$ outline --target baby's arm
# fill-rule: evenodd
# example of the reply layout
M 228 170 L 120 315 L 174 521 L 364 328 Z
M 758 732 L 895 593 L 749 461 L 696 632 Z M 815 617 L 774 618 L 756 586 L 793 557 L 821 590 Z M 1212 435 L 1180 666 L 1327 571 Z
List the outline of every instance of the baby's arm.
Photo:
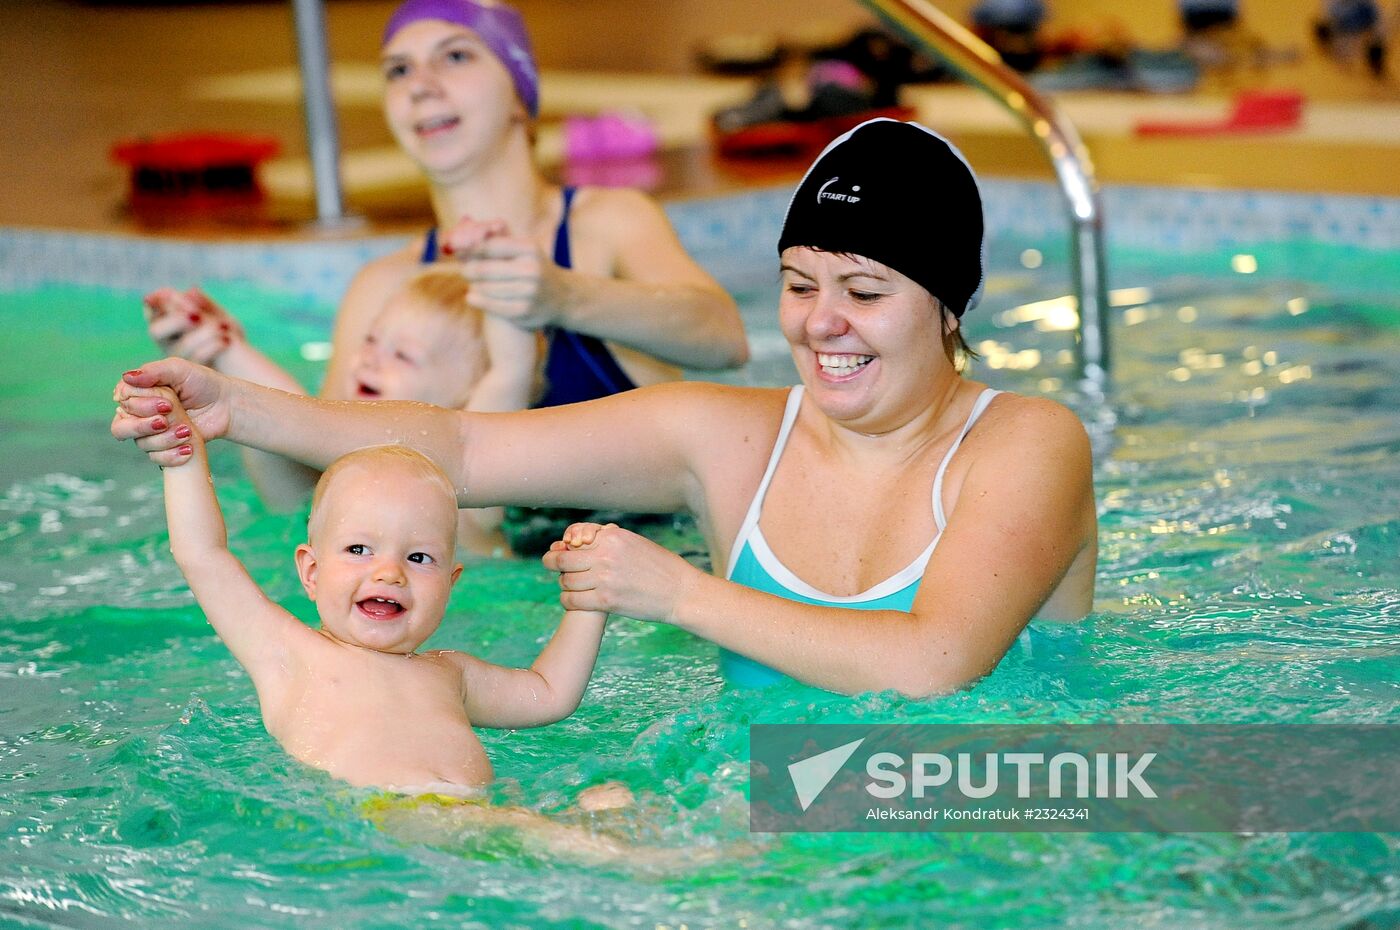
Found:
M 472 724 L 489 727 L 520 728 L 545 725 L 566 718 L 578 707 L 594 668 L 608 614 L 596 611 L 566 611 L 554 635 L 528 670 L 506 668 L 471 657 L 465 657 L 465 709 Z M 574 524 L 567 530 L 561 543 L 572 548 L 582 548 L 592 544 L 598 524 Z
M 175 436 L 186 439 L 184 463 L 162 470 L 171 550 L 175 560 L 211 625 L 252 679 L 265 705 L 270 689 L 284 682 L 293 668 L 287 657 L 296 637 L 303 635 L 307 629 L 287 611 L 268 600 L 227 546 L 226 529 L 212 483 L 204 443 L 174 396 L 173 392 L 163 390 L 170 409 L 165 415 L 175 427 Z
M 511 412 L 526 409 L 537 396 L 540 381 L 538 369 L 540 334 L 522 329 L 507 321 L 483 315 L 482 332 L 489 367 L 473 387 L 465 409 L 475 412 Z M 463 509 L 459 515 L 459 545 L 476 555 L 511 555 L 508 543 L 501 531 L 505 511 L 503 507 Z
M 182 292 L 166 286 L 147 294 L 143 300 L 149 333 L 156 344 L 167 353 L 206 365 L 233 377 L 296 394 L 307 393 L 295 377 L 248 342 L 243 328 L 236 318 L 197 287 Z
M 511 322 L 483 314 L 482 333 L 488 359 L 487 371 L 472 390 L 466 409 L 475 412 L 511 412 L 528 408 L 535 397 L 539 382 L 540 334 L 520 328 Z
M 294 394 L 305 395 L 306 391 L 297 379 L 250 343 L 237 319 L 197 287 L 182 291 L 167 287 L 152 292 L 144 298 L 149 335 L 163 351 L 212 367 L 223 374 Z M 245 468 L 264 502 L 278 510 L 293 510 L 308 498 L 319 473 L 289 460 L 251 448 L 244 448 L 241 452 Z

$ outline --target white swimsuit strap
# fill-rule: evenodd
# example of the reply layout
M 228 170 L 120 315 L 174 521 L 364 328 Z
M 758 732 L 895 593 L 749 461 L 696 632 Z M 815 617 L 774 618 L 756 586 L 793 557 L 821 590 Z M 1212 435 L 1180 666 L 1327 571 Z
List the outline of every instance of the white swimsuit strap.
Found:
M 782 421 L 767 467 L 731 548 L 727 573 L 725 577 L 731 577 L 743 546 L 758 524 L 763 501 L 795 422 L 801 403 L 804 387 L 800 384 L 790 389 Z
M 946 527 L 947 522 L 942 500 L 942 491 L 945 473 L 952 458 L 963 440 L 995 397 L 1002 392 L 987 387 L 978 397 L 962 429 L 945 455 L 937 471 L 932 492 L 932 503 L 936 526 L 939 536 Z

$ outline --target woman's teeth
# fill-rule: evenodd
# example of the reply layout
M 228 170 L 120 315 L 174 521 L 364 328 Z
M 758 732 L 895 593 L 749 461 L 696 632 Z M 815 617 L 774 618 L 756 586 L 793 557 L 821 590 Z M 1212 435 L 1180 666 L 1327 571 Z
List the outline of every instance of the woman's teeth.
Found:
M 869 364 L 875 357 L 867 355 L 817 353 L 817 359 L 823 372 L 835 377 L 840 377 L 849 375 Z
M 447 116 L 443 116 L 422 121 L 416 124 L 415 128 L 418 133 L 427 134 L 454 125 L 457 121 L 457 117 Z

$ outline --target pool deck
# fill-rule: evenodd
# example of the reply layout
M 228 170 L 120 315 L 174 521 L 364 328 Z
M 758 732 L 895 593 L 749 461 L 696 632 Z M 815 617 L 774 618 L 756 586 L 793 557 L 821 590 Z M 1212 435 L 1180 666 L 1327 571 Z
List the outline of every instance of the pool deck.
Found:
M 283 2 L 232 2 L 185 6 L 136 6 L 34 0 L 0 6 L 0 55 L 10 75 L 2 97 L 8 130 L 0 138 L 0 226 L 221 238 L 311 236 L 313 207 L 296 78 L 290 13 Z M 1258 29 L 1279 59 L 1268 65 L 1211 73 L 1190 94 L 1157 96 L 1123 92 L 1074 92 L 1057 98 L 1084 137 L 1104 183 L 1400 196 L 1400 78 L 1372 79 L 1358 63 L 1324 59 L 1307 39 L 1305 15 L 1264 8 L 1293 5 L 1258 4 Z M 540 156 L 550 173 L 573 181 L 636 183 L 669 200 L 795 182 L 806 160 L 735 162 L 714 157 L 706 137 L 706 118 L 715 107 L 747 97 L 750 80 L 696 76 L 687 61 L 693 7 L 682 3 L 660 28 L 675 47 L 666 56 L 616 55 L 575 27 L 580 18 L 636 4 L 634 0 L 567 5 L 527 0 L 521 4 L 533 27 L 544 72 Z M 413 168 L 394 148 L 377 107 L 376 35 L 392 3 L 377 0 L 337 0 L 327 4 L 348 204 L 372 232 L 420 229 L 429 218 L 426 196 Z M 166 132 L 210 129 L 275 137 L 283 151 L 262 173 L 271 198 L 265 209 L 205 216 L 137 217 L 124 207 L 126 176 L 107 153 L 121 139 Z M 1050 178 L 1049 166 L 1037 148 L 993 103 L 967 86 L 929 85 L 907 89 L 923 120 L 954 139 L 984 176 Z M 614 106 L 637 106 L 656 124 L 665 150 L 650 164 L 561 165 L 562 116 Z M 1133 131 L 1138 120 L 1207 120 L 1222 117 L 1237 91 L 1259 89 L 1300 89 L 1306 100 L 1300 126 L 1263 133 L 1146 137 Z M 1158 10 L 1133 34 L 1151 45 L 1170 33 L 1170 19 Z M 721 1 L 708 14 L 711 28 L 733 12 Z M 1079 0 L 1081 15 L 1093 14 L 1094 0 Z M 850 3 L 851 23 L 866 15 Z M 1391 40 L 1391 56 L 1400 59 L 1400 41 Z M 955 14 L 968 3 L 944 4 Z

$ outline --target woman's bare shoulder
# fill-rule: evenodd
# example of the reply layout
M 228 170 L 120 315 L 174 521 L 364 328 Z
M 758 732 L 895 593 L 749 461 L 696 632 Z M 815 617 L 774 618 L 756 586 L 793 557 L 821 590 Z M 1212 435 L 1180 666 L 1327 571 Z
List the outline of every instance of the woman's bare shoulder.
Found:
M 636 212 L 662 212 L 659 203 L 649 195 L 636 189 L 623 187 L 597 187 L 587 186 L 576 189 L 572 210 L 589 219 L 611 216 L 627 215 Z
M 404 245 L 385 254 L 373 258 L 360 267 L 352 279 L 351 287 L 395 287 L 408 275 L 421 266 L 421 258 L 424 246 L 424 236 L 417 236 Z
M 996 397 L 983 416 L 982 427 L 969 435 L 969 442 L 984 450 L 1016 457 L 1022 461 L 1039 459 L 1043 456 L 1051 456 L 1088 466 L 1090 459 L 1090 445 L 1087 431 L 1078 416 L 1066 406 L 1048 398 L 1028 396 L 1005 392 Z
M 664 413 L 661 422 L 667 441 L 680 455 L 695 479 L 689 503 L 696 514 L 704 514 L 705 525 L 719 528 L 721 536 L 728 538 L 736 530 L 746 502 L 750 499 L 777 438 L 789 394 L 788 388 L 741 387 L 701 382 L 673 382 L 637 390 L 655 392 L 655 398 L 677 401 L 657 406 Z
M 663 443 L 679 451 L 692 463 L 714 463 L 738 457 L 750 446 L 770 447 L 779 427 L 788 395 L 788 389 L 733 386 L 700 381 L 682 381 L 646 386 L 607 399 L 609 419 L 624 418 L 648 422 L 664 437 Z
M 343 321 L 348 317 L 363 321 L 367 327 L 369 318 L 378 313 L 386 299 L 401 286 L 421 265 L 420 260 L 424 239 L 420 236 L 399 248 L 366 262 L 354 275 L 341 302 L 338 318 Z
M 659 203 L 644 192 L 627 188 L 584 187 L 578 190 L 570 213 L 570 225 L 584 236 L 619 240 L 623 236 L 649 236 L 661 229 L 670 230 L 670 223 Z
M 1009 423 L 1014 423 L 1030 428 L 1040 428 L 1084 432 L 1084 427 L 1078 416 L 1068 406 L 1049 398 L 1023 395 L 1003 390 L 997 395 L 987 411 L 986 416 L 995 416 Z

